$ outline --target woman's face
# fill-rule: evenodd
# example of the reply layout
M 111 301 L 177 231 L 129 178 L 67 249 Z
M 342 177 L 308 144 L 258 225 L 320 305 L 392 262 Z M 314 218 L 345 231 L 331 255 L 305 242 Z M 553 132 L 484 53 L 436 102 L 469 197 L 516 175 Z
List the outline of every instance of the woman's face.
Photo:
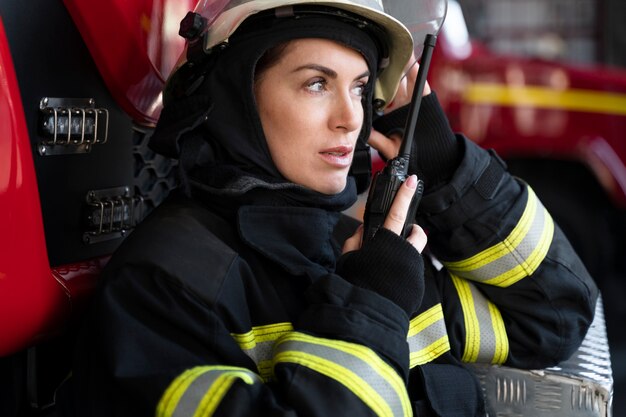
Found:
M 335 42 L 322 39 L 301 39 L 290 41 L 282 52 L 278 60 L 259 74 L 255 86 L 255 93 L 259 114 L 272 160 L 282 175 L 290 181 L 307 187 L 324 194 L 337 194 L 345 188 L 347 176 L 352 161 L 356 141 L 363 123 L 363 107 L 361 101 L 369 75 L 366 61 L 359 52 Z

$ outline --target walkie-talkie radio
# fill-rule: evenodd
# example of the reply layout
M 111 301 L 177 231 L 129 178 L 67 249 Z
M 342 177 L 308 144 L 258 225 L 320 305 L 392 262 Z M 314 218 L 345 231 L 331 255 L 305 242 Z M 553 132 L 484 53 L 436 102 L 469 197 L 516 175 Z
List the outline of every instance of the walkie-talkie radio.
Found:
M 399 188 L 408 176 L 409 163 L 412 145 L 423 92 L 434 47 L 436 43 L 436 35 L 428 34 L 425 38 L 423 51 L 410 105 L 409 114 L 405 125 L 404 134 L 398 156 L 388 161 L 385 167 L 376 174 L 371 185 L 366 204 L 364 216 L 364 229 L 363 242 L 370 240 L 378 229 L 383 224 Z M 419 203 L 423 192 L 423 181 L 418 178 L 417 188 L 411 202 L 402 233 L 403 238 L 407 236 L 414 221 Z

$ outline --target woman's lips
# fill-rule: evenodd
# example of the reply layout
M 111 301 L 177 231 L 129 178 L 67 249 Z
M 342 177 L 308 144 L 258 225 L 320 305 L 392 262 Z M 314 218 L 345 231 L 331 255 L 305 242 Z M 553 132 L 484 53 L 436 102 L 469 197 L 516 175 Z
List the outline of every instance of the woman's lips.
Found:
M 350 166 L 352 159 L 352 154 L 353 148 L 348 146 L 340 146 L 331 148 L 320 151 L 319 153 L 324 161 L 329 164 L 333 166 L 342 168 L 345 167 Z

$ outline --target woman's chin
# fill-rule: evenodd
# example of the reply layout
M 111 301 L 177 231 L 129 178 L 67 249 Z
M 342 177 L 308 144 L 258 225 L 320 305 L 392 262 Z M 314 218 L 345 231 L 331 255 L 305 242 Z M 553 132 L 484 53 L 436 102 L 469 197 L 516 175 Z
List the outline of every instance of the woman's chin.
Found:
M 333 180 L 330 179 L 326 182 L 322 184 L 318 184 L 317 186 L 313 187 L 314 190 L 327 195 L 334 195 L 340 193 L 345 189 L 347 181 L 345 177 L 340 180 L 335 179 Z

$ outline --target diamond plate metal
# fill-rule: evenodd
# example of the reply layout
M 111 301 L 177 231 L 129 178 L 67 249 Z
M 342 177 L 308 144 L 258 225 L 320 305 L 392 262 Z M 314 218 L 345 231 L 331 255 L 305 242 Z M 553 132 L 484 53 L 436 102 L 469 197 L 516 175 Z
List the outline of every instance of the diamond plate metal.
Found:
M 613 381 L 610 356 L 602 302 L 601 298 L 597 305 L 594 320 L 580 347 L 571 358 L 555 367 L 538 370 L 525 370 L 482 364 L 468 365 L 476 374 L 481 384 L 485 398 L 487 414 L 491 417 L 612 417 Z

